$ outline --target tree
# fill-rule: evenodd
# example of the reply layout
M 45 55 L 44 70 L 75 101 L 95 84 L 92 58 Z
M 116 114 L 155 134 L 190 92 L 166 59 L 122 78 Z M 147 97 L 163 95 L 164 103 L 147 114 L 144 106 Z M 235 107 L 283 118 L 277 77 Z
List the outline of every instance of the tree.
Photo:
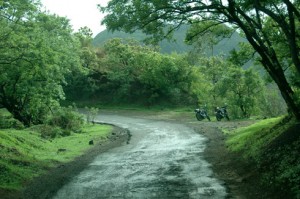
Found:
M 233 105 L 239 108 L 243 118 L 249 118 L 254 111 L 255 107 L 259 107 L 259 102 L 261 101 L 264 89 L 263 83 L 261 78 L 253 69 L 249 69 L 245 70 L 241 68 L 234 66 L 230 66 L 227 71 L 225 76 L 224 74 L 217 87 L 221 96 L 227 96 L 228 101 Z
M 153 39 L 157 41 L 169 35 L 182 24 L 197 24 L 206 21 L 215 21 L 214 25 L 225 24 L 229 24 L 238 31 L 243 33 L 253 48 L 260 57 L 260 62 L 278 86 L 284 99 L 289 109 L 299 121 L 300 119 L 300 106 L 297 102 L 298 97 L 288 81 L 288 77 L 289 73 L 285 73 L 286 63 L 290 63 L 289 65 L 290 71 L 295 71 L 299 77 L 300 71 L 299 53 L 300 49 L 299 31 L 298 27 L 300 22 L 299 1 L 281 0 L 268 0 L 264 1 L 254 0 L 244 0 L 246 1 L 230 0 L 225 1 L 217 0 L 204 1 L 188 0 L 157 0 L 153 1 L 139 0 L 132 1 L 126 0 L 111 0 L 106 7 L 100 7 L 100 11 L 107 14 L 102 23 L 106 25 L 110 30 L 123 30 L 129 32 L 139 29 L 143 30 L 146 34 L 151 34 Z M 283 48 L 288 50 L 289 54 L 287 57 L 289 62 L 285 59 L 280 59 L 278 50 L 273 46 L 280 40 Z M 199 35 L 209 30 L 211 26 L 205 26 L 204 30 L 199 30 Z M 272 38 L 272 32 L 269 31 L 270 24 L 277 36 Z
M 201 67 L 201 72 L 206 75 L 205 76 L 206 81 L 211 85 L 209 92 L 212 97 L 211 101 L 214 105 L 215 106 L 221 103 L 224 103 L 224 96 L 219 96 L 219 94 L 217 90 L 217 85 L 221 80 L 226 73 L 227 75 L 227 70 L 226 68 L 228 67 L 229 63 L 226 62 L 223 57 L 219 56 L 214 56 L 216 57 L 204 58 L 206 57 L 199 59 L 199 63 Z
M 200 53 L 207 56 L 214 56 L 214 45 L 218 44 L 218 43 L 226 37 L 230 37 L 234 31 L 233 29 L 225 25 L 218 25 L 213 21 L 206 21 L 202 23 L 200 23 L 192 24 L 189 30 L 187 31 L 186 36 L 186 43 L 190 45 L 193 45 L 195 53 Z M 210 31 L 206 31 L 200 34 L 199 35 L 199 31 L 205 30 L 209 27 Z
M 244 118 L 249 117 L 254 114 L 257 114 L 259 110 L 262 112 L 260 105 L 263 100 L 263 96 L 265 93 L 265 87 L 262 79 L 258 73 L 252 69 L 243 69 L 242 67 L 224 59 L 224 57 L 220 56 L 213 57 L 204 57 L 199 60 L 199 71 L 203 76 L 201 84 L 197 86 L 200 88 L 199 96 L 203 99 L 201 101 L 207 100 L 204 103 L 212 107 L 222 106 L 225 104 L 229 104 L 230 113 L 231 117 L 239 118 L 243 117 Z M 203 89 L 204 85 L 207 88 Z M 202 97 L 203 96 L 204 94 L 205 98 Z
M 176 53 L 169 55 L 159 53 L 156 48 L 149 47 L 133 40 L 124 40 L 117 38 L 110 40 L 104 45 L 104 56 L 100 59 L 97 71 L 103 75 L 95 78 L 106 78 L 107 82 L 101 85 L 102 89 L 102 93 L 106 93 L 108 95 L 114 95 L 113 99 L 117 102 L 141 102 L 147 105 L 151 105 L 154 103 L 167 102 L 175 104 L 179 102 L 188 101 L 189 99 L 183 97 L 189 94 L 192 79 L 191 78 L 191 65 L 187 62 L 185 57 L 177 54 Z
M 0 35 L 0 104 L 4 106 L 13 116 L 27 126 L 34 124 L 42 123 L 45 118 L 52 108 L 59 105 L 59 100 L 64 99 L 64 93 L 61 86 L 65 83 L 65 75 L 78 65 L 77 42 L 73 39 L 71 27 L 67 19 L 41 12 L 38 4 L 31 0 L 21 1 L 2 1 L 0 5 L 0 22 L 1 26 Z
M 90 98 L 92 93 L 98 88 L 97 84 L 92 77 L 98 73 L 95 69 L 98 65 L 99 59 L 97 54 L 99 50 L 92 46 L 92 32 L 89 28 L 85 26 L 80 28 L 79 31 L 74 34 L 74 38 L 79 41 L 80 45 L 78 53 L 79 54 L 81 67 L 76 68 L 66 75 L 66 80 L 67 84 L 63 88 L 66 95 L 67 100 L 79 100 Z

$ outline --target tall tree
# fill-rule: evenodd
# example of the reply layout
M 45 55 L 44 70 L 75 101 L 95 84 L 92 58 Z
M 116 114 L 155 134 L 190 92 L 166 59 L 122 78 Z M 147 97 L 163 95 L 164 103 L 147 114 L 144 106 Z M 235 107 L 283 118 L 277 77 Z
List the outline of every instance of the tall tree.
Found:
M 98 65 L 98 58 L 97 54 L 99 50 L 92 46 L 92 32 L 89 28 L 85 26 L 80 28 L 79 31 L 74 34 L 75 38 L 79 41 L 80 45 L 79 55 L 81 64 L 81 67 L 76 68 L 76 70 L 72 70 L 71 73 L 67 74 L 66 79 L 67 84 L 63 88 L 66 95 L 67 100 L 76 100 L 80 99 L 91 98 L 90 94 L 94 91 L 97 87 L 96 83 L 92 77 L 97 73 L 95 69 Z
M 73 39 L 72 30 L 67 19 L 41 12 L 37 3 L 33 0 L 18 0 L 14 1 L 2 1 L 0 5 L 0 22 L 1 26 L 0 35 L 0 104 L 4 106 L 14 117 L 28 126 L 32 124 L 41 123 L 51 109 L 59 104 L 59 100 L 64 98 L 64 94 L 62 89 L 65 79 L 65 74 L 78 65 L 77 44 Z
M 287 58 L 291 60 L 289 65 L 290 71 L 296 71 L 300 75 L 300 63 L 299 59 L 300 43 L 298 26 L 300 21 L 299 1 L 281 0 L 268 0 L 264 1 L 254 0 L 247 0 L 243 1 L 237 0 L 207 0 L 203 1 L 193 0 L 155 0 L 151 1 L 145 0 L 137 0 L 133 1 L 129 0 L 111 0 L 106 7 L 100 7 L 100 11 L 107 14 L 102 23 L 107 25 L 108 29 L 113 30 L 123 30 L 128 32 L 140 29 L 146 33 L 151 34 L 154 40 L 159 40 L 169 35 L 182 24 L 197 24 L 206 21 L 214 21 L 214 25 L 218 25 L 224 23 L 230 24 L 239 31 L 243 32 L 248 41 L 259 55 L 261 63 L 266 70 L 278 86 L 282 95 L 286 102 L 288 107 L 298 120 L 300 120 L 300 106 L 297 102 L 297 97 L 289 82 L 285 72 L 287 60 L 279 58 L 278 50 L 274 46 L 280 39 L 284 49 L 288 49 L 289 53 Z M 268 24 L 272 24 L 273 30 L 276 30 L 277 38 L 271 36 Z M 209 30 L 211 26 L 206 27 L 197 33 L 201 34 Z
M 231 66 L 223 77 L 218 86 L 220 94 L 223 96 L 227 96 L 224 94 L 226 93 L 231 104 L 239 108 L 243 118 L 249 118 L 254 111 L 255 107 L 259 107 L 259 103 L 263 93 L 264 89 L 262 79 L 254 70 L 250 69 L 244 70 L 235 66 Z

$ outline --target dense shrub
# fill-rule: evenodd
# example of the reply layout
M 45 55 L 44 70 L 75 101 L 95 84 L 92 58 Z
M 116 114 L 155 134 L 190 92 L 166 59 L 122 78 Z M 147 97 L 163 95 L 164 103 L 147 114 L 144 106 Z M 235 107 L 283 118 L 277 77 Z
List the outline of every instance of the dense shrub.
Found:
M 37 129 L 39 133 L 40 133 L 42 138 L 49 139 L 57 137 L 55 136 L 63 135 L 63 134 L 62 130 L 58 127 L 54 127 L 49 125 L 38 125 L 38 128 Z
M 53 126 L 60 127 L 63 131 L 63 135 L 70 135 L 71 133 L 72 132 L 79 133 L 81 132 L 81 128 L 84 123 L 84 121 L 83 116 L 79 113 L 73 110 L 73 108 L 69 107 L 67 108 L 61 108 L 53 113 L 53 115 L 48 119 L 47 124 Z
M 19 121 L 13 118 L 12 115 L 8 114 L 3 114 L 1 111 L 0 113 L 0 128 L 3 129 L 13 128 L 18 129 L 23 129 L 24 127 L 24 125 Z
M 280 147 L 276 148 L 271 151 L 266 155 L 261 157 L 260 166 L 264 173 L 264 184 L 269 187 L 273 187 L 275 191 L 280 193 L 284 197 L 296 198 L 300 198 L 300 161 L 299 157 L 300 149 L 300 137 L 293 142 Z

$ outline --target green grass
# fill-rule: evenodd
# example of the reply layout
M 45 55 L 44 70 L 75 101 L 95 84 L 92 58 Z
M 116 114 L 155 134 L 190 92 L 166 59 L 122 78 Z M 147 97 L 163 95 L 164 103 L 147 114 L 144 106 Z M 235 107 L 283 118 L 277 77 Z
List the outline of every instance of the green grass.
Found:
M 61 163 L 71 161 L 76 157 L 81 155 L 91 147 L 88 143 L 91 139 L 95 143 L 105 141 L 107 136 L 111 131 L 113 127 L 106 125 L 86 125 L 82 130 L 87 133 L 76 134 L 74 133 L 66 137 L 61 137 L 49 140 L 41 138 L 39 133 L 29 130 L 14 130 L 10 129 L 6 130 L 0 130 L 0 188 L 11 190 L 17 190 L 21 188 L 24 183 L 33 177 L 42 173 L 47 169 Z M 62 152 L 58 152 L 58 149 L 67 149 Z
M 240 128 L 234 131 L 229 131 L 225 132 L 228 136 L 226 143 L 230 151 L 237 152 L 240 154 L 260 172 L 260 183 L 266 188 L 271 190 L 280 197 L 287 198 L 300 198 L 300 165 L 299 155 L 300 149 L 300 141 L 298 131 L 299 124 L 294 118 L 282 117 L 263 120 L 247 127 Z
M 230 137 L 226 140 L 226 144 L 230 150 L 236 152 L 243 152 L 244 157 L 250 157 L 254 158 L 260 155 L 264 147 L 270 143 L 278 136 L 284 131 L 284 126 L 274 129 L 274 126 L 278 125 L 282 121 L 284 117 L 276 117 L 278 118 L 265 119 L 246 127 L 239 128 L 234 131 L 230 132 L 224 132 Z
M 3 108 L 0 108 L 0 116 L 3 117 L 8 117 L 12 115 L 5 109 Z

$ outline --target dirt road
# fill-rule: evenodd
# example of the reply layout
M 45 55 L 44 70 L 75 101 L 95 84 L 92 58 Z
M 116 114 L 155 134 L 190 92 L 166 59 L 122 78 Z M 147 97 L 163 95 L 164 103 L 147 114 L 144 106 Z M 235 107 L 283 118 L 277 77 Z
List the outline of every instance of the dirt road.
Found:
M 118 147 L 101 154 L 97 156 L 91 164 L 71 181 L 60 189 L 54 197 L 56 199 L 62 199 L 67 198 L 72 199 L 83 198 L 87 199 L 98 198 L 134 198 L 138 199 L 143 198 L 156 198 L 166 199 L 183 198 L 225 198 L 227 193 L 222 181 L 215 178 L 209 164 L 203 157 L 203 153 L 205 146 L 206 138 L 197 132 L 192 128 L 180 123 L 120 116 L 107 114 L 97 116 L 97 122 L 111 123 L 120 127 L 128 129 L 132 135 L 129 144 Z

